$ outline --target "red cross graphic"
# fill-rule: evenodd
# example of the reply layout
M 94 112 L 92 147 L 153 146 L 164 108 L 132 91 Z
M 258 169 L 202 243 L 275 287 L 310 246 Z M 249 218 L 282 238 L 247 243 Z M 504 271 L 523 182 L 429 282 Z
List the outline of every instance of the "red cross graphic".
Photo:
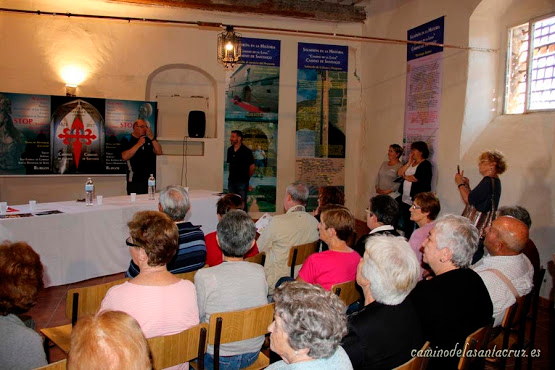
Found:
M 85 129 L 82 121 L 79 116 L 76 116 L 72 124 L 71 129 L 67 128 L 63 129 L 63 134 L 59 134 L 58 136 L 60 139 L 64 139 L 63 142 L 66 146 L 72 144 L 74 157 L 76 166 L 78 168 L 83 143 L 82 143 L 81 139 L 86 140 L 85 145 L 91 145 L 92 141 L 96 139 L 96 135 L 93 135 L 91 129 Z M 75 139 L 73 143 L 68 139 Z M 73 130 L 75 133 L 71 134 Z

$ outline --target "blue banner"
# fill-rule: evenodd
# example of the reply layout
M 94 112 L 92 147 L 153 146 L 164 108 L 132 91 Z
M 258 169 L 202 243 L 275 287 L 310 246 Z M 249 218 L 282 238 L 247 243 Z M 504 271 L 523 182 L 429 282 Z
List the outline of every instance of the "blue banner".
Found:
M 321 70 L 344 71 L 348 71 L 348 46 L 302 43 L 298 43 L 298 69 L 316 69 Z
M 443 44 L 444 42 L 444 16 L 441 17 L 407 31 L 407 41 L 416 41 Z M 431 46 L 408 43 L 407 46 L 407 61 L 412 60 L 443 51 L 443 47 L 439 46 Z
M 276 66 L 280 66 L 280 40 L 273 40 L 250 38 L 243 37 L 241 40 L 241 46 L 242 50 L 241 54 L 240 63 L 253 65 Z

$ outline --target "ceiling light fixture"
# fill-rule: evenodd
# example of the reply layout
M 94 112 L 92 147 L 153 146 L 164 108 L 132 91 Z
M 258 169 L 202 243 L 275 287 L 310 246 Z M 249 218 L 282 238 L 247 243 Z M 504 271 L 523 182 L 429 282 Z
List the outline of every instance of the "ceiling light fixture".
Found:
M 217 53 L 218 61 L 223 64 L 226 69 L 228 68 L 233 69 L 238 62 L 241 56 L 241 35 L 234 32 L 233 26 L 226 26 L 226 30 L 218 34 Z

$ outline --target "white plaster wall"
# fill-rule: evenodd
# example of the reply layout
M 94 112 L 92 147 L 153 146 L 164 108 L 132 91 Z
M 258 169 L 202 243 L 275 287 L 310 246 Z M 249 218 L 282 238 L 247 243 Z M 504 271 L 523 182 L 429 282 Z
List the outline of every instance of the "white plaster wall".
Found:
M 224 109 L 225 69 L 216 62 L 216 37 L 219 30 L 199 29 L 195 26 L 184 26 L 61 17 L 0 13 L 0 31 L 2 35 L 0 46 L 8 58 L 0 58 L 0 91 L 24 93 L 63 95 L 65 91 L 60 71 L 65 64 L 76 64 L 87 71 L 87 76 L 78 89 L 78 96 L 137 100 L 152 99 L 153 90 L 147 95 L 147 78 L 159 68 L 171 64 L 185 64 L 200 68 L 214 79 L 216 87 L 214 102 L 216 106 L 216 138 L 205 141 L 205 157 L 188 157 L 188 185 L 193 188 L 221 189 L 223 184 L 223 151 L 228 145 L 224 140 Z M 214 22 L 236 25 L 258 26 L 348 34 L 361 34 L 361 25 L 346 25 L 250 15 L 238 15 L 203 12 L 175 8 L 114 3 L 100 0 L 3 0 L 2 7 L 8 8 L 77 13 Z M 360 43 L 330 38 L 288 36 L 280 32 L 265 33 L 240 31 L 244 36 L 282 40 L 278 145 L 278 211 L 281 211 L 281 198 L 287 184 L 294 181 L 295 123 L 297 64 L 297 42 L 327 43 L 347 45 L 351 48 L 349 66 L 351 73 L 358 64 L 360 76 Z M 81 196 L 85 178 L 81 176 L 33 177 L 0 177 L 0 198 L 12 204 L 26 203 L 30 197 L 40 202 L 74 199 Z M 360 83 L 350 72 L 348 88 L 349 102 L 347 117 L 347 154 L 346 179 L 347 204 L 353 206 L 356 199 L 355 175 L 359 152 L 357 145 L 361 124 Z M 106 177 L 95 176 L 95 182 L 105 196 L 125 194 L 124 176 Z M 160 156 L 157 161 L 162 171 L 180 171 L 180 157 Z M 183 92 L 183 86 L 176 85 L 175 93 Z
M 499 53 L 485 53 L 452 49 L 445 49 L 442 104 L 441 108 L 438 162 L 438 181 L 437 192 L 442 204 L 442 214 L 451 213 L 459 214 L 462 210 L 462 203 L 453 179 L 458 163 L 474 185 L 480 180 L 476 162 L 478 154 L 485 149 L 496 148 L 504 152 L 510 168 L 501 178 L 503 186 L 501 205 L 520 204 L 529 210 L 534 222 L 530 235 L 538 246 L 543 266 L 547 266 L 553 252 L 554 222 L 553 168 L 554 112 L 509 116 L 501 115 L 506 46 L 506 30 L 531 18 L 555 11 L 555 4 L 548 0 L 510 1 L 463 1 L 419 0 L 390 2 L 383 0 L 373 0 L 368 7 L 370 16 L 366 24 L 364 35 L 405 39 L 407 30 L 445 14 L 445 43 L 465 46 L 500 47 Z M 364 141 L 361 145 L 364 155 L 361 159 L 357 183 L 360 189 L 356 212 L 358 217 L 362 217 L 365 203 L 374 186 L 374 176 L 385 155 L 389 143 L 401 142 L 403 130 L 406 64 L 406 47 L 380 44 L 364 44 L 362 59 L 366 68 L 363 80 L 362 99 L 366 104 L 367 123 L 363 130 Z M 548 297 L 552 288 L 553 274 L 551 270 L 542 288 L 541 296 Z M 499 19 L 489 14 L 489 25 L 487 18 L 490 10 L 498 11 Z

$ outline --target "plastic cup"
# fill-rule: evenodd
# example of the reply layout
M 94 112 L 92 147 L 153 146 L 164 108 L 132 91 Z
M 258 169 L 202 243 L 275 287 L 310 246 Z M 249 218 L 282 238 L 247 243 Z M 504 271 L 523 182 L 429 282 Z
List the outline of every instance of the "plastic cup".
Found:
M 134 193 L 132 193 L 131 192 L 130 197 L 131 202 L 135 202 L 136 200 L 136 195 L 138 194 Z
M 98 206 L 102 205 L 103 201 L 103 196 L 101 195 L 97 195 L 96 199 L 97 201 L 97 205 L 100 205 Z
M 36 200 L 30 200 L 29 203 L 30 212 L 35 212 L 36 208 Z

